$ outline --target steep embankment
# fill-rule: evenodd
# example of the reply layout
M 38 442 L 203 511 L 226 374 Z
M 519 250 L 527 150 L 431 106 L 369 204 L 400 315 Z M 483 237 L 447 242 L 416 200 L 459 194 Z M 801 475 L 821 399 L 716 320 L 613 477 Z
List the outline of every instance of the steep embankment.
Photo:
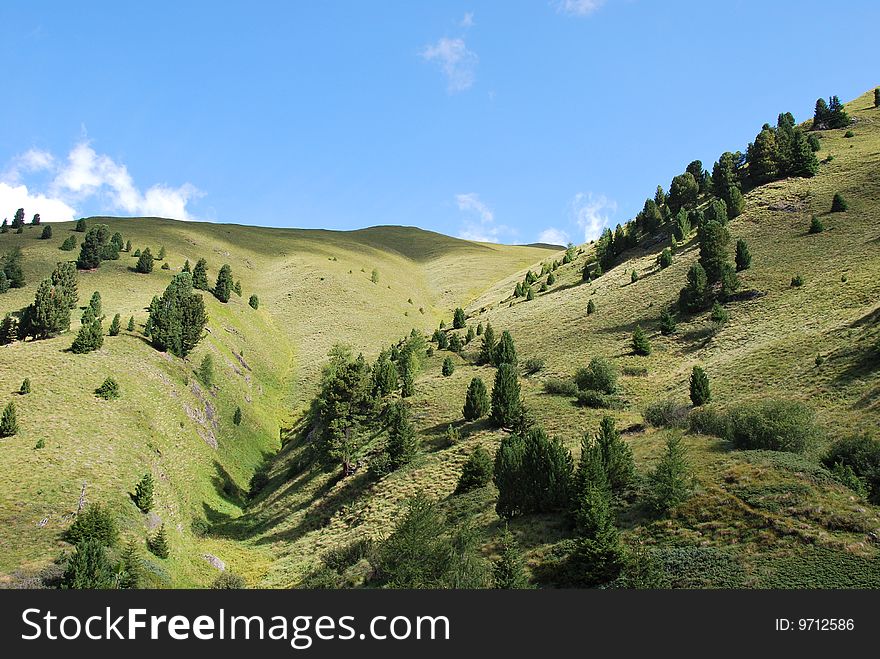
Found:
M 511 330 L 521 360 L 543 358 L 545 366 L 537 375 L 521 378 L 524 400 L 539 422 L 578 455 L 582 435 L 595 432 L 602 415 L 611 413 L 635 454 L 637 469 L 644 475 L 656 461 L 671 431 L 643 426 L 642 410 L 650 403 L 668 398 L 688 403 L 687 380 L 693 365 L 701 365 L 710 375 L 715 406 L 728 409 L 750 399 L 785 398 L 803 401 L 815 410 L 827 440 L 880 427 L 880 380 L 871 349 L 880 337 L 877 327 L 880 272 L 880 114 L 867 94 L 846 106 L 855 122 L 848 138 L 843 129 L 821 132 L 820 173 L 812 179 L 793 178 L 758 187 L 747 194 L 745 212 L 728 225 L 734 240 L 744 238 L 752 249 L 752 267 L 741 274 L 740 296 L 727 305 L 731 320 L 716 329 L 707 312 L 681 318 L 675 335 L 659 334 L 659 312 L 674 302 L 698 251 L 694 236 L 676 251 L 672 267 L 660 271 L 655 261 L 664 244 L 628 251 L 623 262 L 592 283 L 581 283 L 581 270 L 594 251 L 587 245 L 573 263 L 557 270 L 557 282 L 530 302 L 509 297 L 524 269 L 503 278 L 469 303 L 465 296 L 456 301 L 469 307 L 468 325 L 491 322 L 496 331 Z M 684 548 L 687 564 L 698 565 L 695 586 L 710 575 L 715 585 L 815 585 L 844 582 L 852 573 L 865 574 L 861 560 L 878 561 L 872 533 L 880 529 L 878 510 L 829 477 L 815 459 L 824 447 L 809 455 L 732 450 L 720 439 L 689 433 L 684 438 L 698 482 L 694 497 L 667 519 L 655 520 L 635 502 L 622 508 L 618 522 L 627 538 L 658 546 Z M 300 438 L 289 443 L 271 471 L 272 481 L 248 516 L 222 531 L 250 545 L 269 548 L 278 558 L 261 584 L 292 586 L 327 552 L 360 538 L 384 538 L 399 516 L 401 502 L 421 489 L 444 502 L 446 509 L 475 523 L 486 534 L 485 552 L 491 555 L 500 523 L 493 509 L 496 492 L 491 486 L 466 496 L 452 496 L 463 460 L 480 444 L 493 454 L 503 434 L 484 423 L 462 424 L 461 409 L 469 379 L 478 375 L 491 387 L 495 369 L 472 365 L 479 341 L 466 348 L 452 377 L 441 377 L 440 364 L 451 353 L 436 352 L 418 379 L 411 405 L 423 448 L 415 462 L 375 483 L 363 473 L 347 479 L 300 467 L 305 441 Z M 610 411 L 576 407 L 571 398 L 544 394 L 544 381 L 553 376 L 567 377 L 597 355 L 612 359 L 622 372 L 622 408 Z M 529 516 L 509 523 L 534 568 L 569 531 L 557 516 Z M 632 356 L 629 341 L 637 323 L 647 330 L 654 349 L 649 357 Z M 833 193 L 840 192 L 851 202 L 847 213 L 829 213 Z M 443 435 L 450 424 L 460 428 L 462 439 L 449 447 Z M 823 233 L 807 233 L 813 214 L 824 220 Z M 586 307 L 591 298 L 598 311 L 588 317 Z M 800 287 L 790 285 L 798 273 L 805 279 Z M 641 275 L 633 284 L 631 270 Z
M 150 275 L 134 273 L 134 255 L 123 252 L 119 261 L 105 261 L 97 271 L 79 273 L 79 307 L 84 307 L 95 290 L 101 293 L 105 332 L 114 314 L 120 313 L 123 329 L 118 337 L 105 337 L 102 349 L 83 356 L 67 352 L 79 324 L 81 308 L 73 309 L 71 331 L 53 339 L 0 346 L 0 391 L 17 405 L 20 432 L 0 441 L 0 574 L 31 573 L 70 547 L 58 539 L 75 511 L 83 482 L 87 501 L 107 505 L 119 519 L 124 538 L 140 539 L 164 522 L 171 539 L 172 557 L 165 561 L 149 556 L 153 585 L 204 586 L 217 574 L 203 556 L 212 553 L 254 583 L 273 558 L 266 548 L 204 534 L 209 525 L 239 516 L 251 476 L 279 446 L 280 430 L 297 416 L 297 407 L 310 398 L 317 370 L 331 345 L 341 341 L 374 352 L 392 336 L 430 327 L 449 310 L 446 299 L 476 296 L 499 277 L 539 258 L 547 250 L 480 245 L 408 228 L 377 228 L 356 232 L 288 230 L 179 222 L 152 218 L 88 218 L 88 224 L 105 223 L 133 242 L 133 250 L 148 247 L 156 255 L 164 245 L 169 271 L 159 261 Z M 187 259 L 193 266 L 198 258 L 207 258 L 211 283 L 222 264 L 229 263 L 244 292 L 223 305 L 207 292 L 208 334 L 186 361 L 155 351 L 142 336 L 150 299 L 161 292 Z M 79 251 L 59 251 L 59 244 L 70 235 L 82 240 L 71 224 L 55 224 L 53 239 L 40 241 L 40 227 L 0 235 L 0 254 L 21 247 L 27 285 L 0 296 L 0 317 L 29 305 L 40 280 L 48 276 L 57 261 L 75 259 Z M 149 470 L 156 480 L 156 508 L 148 517 L 139 513 L 128 497 L 138 479 Z M 207 353 L 214 355 L 215 386 L 207 391 L 193 373 Z M 93 393 L 107 375 L 120 382 L 121 399 L 104 402 Z M 478 261 L 481 267 L 457 282 L 455 266 Z M 14 394 L 25 377 L 32 381 L 32 394 L 20 397 Z M 261 298 L 258 312 L 247 306 L 251 292 Z M 240 426 L 233 424 L 233 413 L 240 406 L 244 415 Z M 124 330 L 133 315 L 136 331 Z

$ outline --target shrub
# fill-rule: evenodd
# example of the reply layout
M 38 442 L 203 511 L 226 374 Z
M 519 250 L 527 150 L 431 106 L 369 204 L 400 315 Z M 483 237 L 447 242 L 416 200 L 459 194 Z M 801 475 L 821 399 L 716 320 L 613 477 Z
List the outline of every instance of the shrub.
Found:
M 239 575 L 224 571 L 214 579 L 210 587 L 212 589 L 233 590 L 246 589 L 246 584 L 245 579 Z
M 613 407 L 614 402 L 612 397 L 599 391 L 591 390 L 580 390 L 577 395 L 577 403 L 582 406 L 597 409 L 607 409 Z
M 168 262 L 164 262 L 162 266 L 161 267 L 162 270 L 170 270 L 170 266 Z
M 639 277 L 637 272 L 634 268 L 631 273 L 631 283 L 635 283 L 638 281 Z
M 154 482 L 151 474 L 147 472 L 139 481 L 136 485 L 133 500 L 135 504 L 142 512 L 147 513 L 153 508 Z
M 549 377 L 544 383 L 544 391 L 549 394 L 554 395 L 558 395 L 570 397 L 574 397 L 578 395 L 579 390 L 578 386 L 574 380 L 570 378 Z
M 205 387 L 210 388 L 214 385 L 214 372 L 213 359 L 212 355 L 209 353 L 204 356 L 196 373 L 199 380 Z
M 855 133 L 851 130 L 847 130 L 844 134 L 844 138 L 850 138 L 854 137 Z
M 523 370 L 525 375 L 533 375 L 537 373 L 543 369 L 545 365 L 545 361 L 541 358 L 528 358 L 524 364 Z
M 809 229 L 809 234 L 815 234 L 820 233 L 824 230 L 824 226 L 822 220 L 817 216 L 813 214 L 811 221 Z
M 664 269 L 672 265 L 673 261 L 673 254 L 670 248 L 665 247 L 659 256 L 657 262 L 660 268 Z
M 651 354 L 652 348 L 645 332 L 638 324 L 636 327 L 632 335 L 631 342 L 631 346 L 634 353 L 641 356 L 647 356 Z
M 240 406 L 237 406 L 235 411 L 233 415 L 233 421 L 234 425 L 239 426 L 242 420 L 242 412 Z
M 744 404 L 729 412 L 731 440 L 737 449 L 759 449 L 802 453 L 812 448 L 819 433 L 814 421 L 814 414 L 812 410 L 800 402 L 770 399 Z
M 155 535 L 147 540 L 147 546 L 151 553 L 152 553 L 159 558 L 166 559 L 170 556 L 170 550 L 164 524 L 162 524 L 159 528 Z
M 481 378 L 475 377 L 471 381 L 467 391 L 466 397 L 463 409 L 463 416 L 466 421 L 474 421 L 484 416 L 489 412 L 490 406 L 486 388 Z
M 120 394 L 120 389 L 118 383 L 113 378 L 108 376 L 100 386 L 94 391 L 97 396 L 106 400 L 111 400 L 119 398 Z
M 831 207 L 831 212 L 844 212 L 848 210 L 848 203 L 845 199 L 842 194 L 838 192 L 834 194 Z
M 72 525 L 66 530 L 62 536 L 65 541 L 75 545 L 89 541 L 94 541 L 105 547 L 111 547 L 115 545 L 118 539 L 118 531 L 115 521 L 109 511 L 97 504 L 88 504 L 85 509 L 77 514 Z
M 59 249 L 66 251 L 72 251 L 76 248 L 77 244 L 77 239 L 73 236 L 68 236 L 62 243 Z
M 591 315 L 596 312 L 596 307 L 594 302 L 591 298 L 588 302 L 587 307 L 587 315 Z
M 43 227 L 40 238 L 44 240 L 51 239 L 52 235 L 52 226 L 48 224 Z
M 690 393 L 690 398 L 694 407 L 698 407 L 710 402 L 711 396 L 708 377 L 704 370 L 698 366 L 694 366 L 691 374 L 689 383 Z
M 451 357 L 446 357 L 443 362 L 442 367 L 442 375 L 445 377 L 451 376 L 454 372 L 455 368 L 455 365 Z
M 833 469 L 835 465 L 840 464 L 851 469 L 855 475 L 866 484 L 872 502 L 880 502 L 880 442 L 867 435 L 863 435 L 841 439 L 834 443 L 822 460 L 823 464 L 827 467 Z
M 804 283 L 804 278 L 800 273 L 791 278 L 791 284 L 790 282 L 791 287 L 801 287 Z
M 16 413 L 16 408 L 14 402 L 9 402 L 4 409 L 2 416 L 0 419 L 0 437 L 9 437 L 17 434 L 19 428 L 18 425 Z
M 729 440 L 731 432 L 730 421 L 728 415 L 712 407 L 701 406 L 692 410 L 689 414 L 687 419 L 688 423 L 688 428 L 690 432 L 714 436 Z
M 617 371 L 613 364 L 606 358 L 597 356 L 591 359 L 589 365 L 585 368 L 578 369 L 575 375 L 574 380 L 578 388 L 582 390 L 592 390 L 610 394 L 616 393 L 617 387 Z
M 661 428 L 683 428 L 687 427 L 688 408 L 675 402 L 674 400 L 668 399 L 649 404 L 642 413 L 644 419 L 650 426 Z
M 259 308 L 259 299 L 257 295 L 256 294 L 252 294 L 249 299 L 249 306 L 256 310 Z
M 492 457 L 479 445 L 471 454 L 463 466 L 455 493 L 463 493 L 486 486 L 492 480 L 493 472 Z
M 22 382 L 19 389 L 19 395 L 26 395 L 31 393 L 31 383 L 29 378 L 25 378 Z

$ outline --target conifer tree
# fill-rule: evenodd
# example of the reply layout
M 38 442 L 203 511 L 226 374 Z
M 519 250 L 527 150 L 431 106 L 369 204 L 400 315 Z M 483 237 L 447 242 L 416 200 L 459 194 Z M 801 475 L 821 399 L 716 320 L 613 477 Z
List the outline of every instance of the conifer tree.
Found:
M 191 277 L 188 273 L 180 273 L 174 276 L 160 299 L 156 298 L 151 302 L 148 323 L 152 343 L 158 350 L 166 350 L 179 357 L 186 357 L 195 347 L 201 339 L 207 322 L 207 316 L 202 295 L 194 292 Z
M 706 223 L 714 221 L 722 225 L 728 224 L 728 212 L 726 202 L 722 199 L 715 198 L 710 203 L 704 215 Z
M 140 257 L 141 255 L 141 251 L 138 247 L 133 253 L 133 256 L 136 257 Z
M 709 285 L 720 281 L 724 265 L 728 260 L 727 251 L 730 239 L 730 235 L 726 227 L 717 222 L 707 222 L 699 228 L 700 252 L 699 263 L 704 268 Z
M 259 309 L 259 299 L 257 295 L 256 294 L 252 294 L 249 299 L 249 303 L 248 301 L 249 306 L 255 310 Z
M 43 227 L 40 238 L 44 240 L 51 239 L 53 232 L 51 224 L 47 224 Z
M 673 234 L 677 241 L 683 242 L 691 232 L 692 228 L 688 213 L 685 209 L 682 209 L 676 214 L 673 226 Z
M 551 271 L 548 275 L 546 283 L 547 283 L 547 286 L 551 286 L 555 284 L 556 280 L 555 276 Z
M 134 318 L 135 317 L 131 316 L 128 322 L 127 329 L 127 331 L 132 332 L 135 330 L 135 323 Z
M 813 214 L 811 221 L 809 229 L 809 234 L 814 234 L 821 233 L 824 229 L 824 225 L 819 217 Z
M 10 285 L 7 277 L 4 271 L 0 268 L 0 295 L 9 291 Z
M 100 349 L 103 344 L 103 330 L 100 319 L 94 318 L 89 322 L 82 324 L 69 350 L 75 354 L 83 354 Z
M 125 250 L 126 252 L 131 253 L 132 249 L 132 242 L 130 239 L 126 241 Z
M 624 490 L 631 481 L 634 473 L 634 464 L 632 452 L 629 446 L 623 441 L 612 417 L 605 415 L 601 421 L 595 442 L 599 449 L 608 483 L 612 491 L 617 492 Z
M 5 217 L 2 222 L 1 224 L 0 222 L 0 234 L 4 234 L 9 232 L 9 228 L 8 221 Z
M 467 391 L 466 397 L 463 409 L 463 416 L 466 421 L 474 421 L 486 415 L 490 411 L 490 406 L 486 387 L 482 380 L 475 376 L 471 381 Z
M 880 87 L 874 89 L 874 107 L 880 107 Z
M 454 312 L 453 325 L 453 329 L 461 329 L 465 327 L 466 323 L 466 317 L 464 311 L 460 308 L 456 308 Z
M 207 261 L 203 258 L 199 258 L 192 273 L 192 284 L 193 288 L 201 290 L 209 290 L 209 285 L 207 277 Z
M 15 403 L 10 401 L 6 406 L 0 418 L 0 437 L 9 437 L 17 434 L 19 428 L 17 420 Z
M 2 260 L 2 269 L 6 277 L 9 288 L 20 288 L 24 287 L 26 283 L 23 268 L 23 257 L 20 247 L 15 247 L 6 253 Z
M 660 320 L 660 331 L 663 336 L 668 336 L 676 332 L 676 320 L 673 312 L 669 309 L 665 309 L 661 311 Z
M 145 577 L 145 572 L 142 559 L 136 542 L 132 539 L 127 544 L 122 557 L 122 573 L 119 579 L 118 587 L 121 589 L 138 589 L 142 587 Z
M 227 303 L 233 288 L 233 279 L 231 267 L 225 263 L 221 268 L 218 275 L 213 292 L 214 296 L 223 303 Z
M 457 494 L 463 493 L 486 486 L 492 480 L 493 474 L 493 465 L 491 456 L 480 446 L 477 446 L 463 466 L 455 492 Z
M 748 269 L 751 263 L 751 257 L 748 245 L 744 239 L 738 239 L 736 245 L 735 262 L 737 271 L 742 271 Z
M 591 298 L 589 301 L 588 299 L 587 310 L 587 315 L 591 315 L 595 313 L 596 309 L 595 303 Z
M 409 463 L 415 455 L 418 449 L 418 438 L 410 419 L 409 408 L 403 403 L 399 401 L 389 407 L 389 421 L 387 450 L 390 460 L 391 467 L 394 471 Z
M 451 376 L 455 369 L 455 365 L 451 357 L 446 357 L 443 362 L 442 367 L 442 375 L 445 377 Z
M 780 153 L 775 131 L 766 124 L 749 147 L 747 154 L 748 171 L 749 177 L 756 186 L 776 179 L 779 175 Z
M 242 295 L 242 288 L 240 280 L 237 280 L 234 285 L 233 287 L 233 291 L 237 296 L 241 297 Z
M 17 319 L 9 314 L 6 314 L 0 324 L 0 345 L 9 345 L 18 339 L 18 323 Z
M 449 350 L 457 353 L 461 351 L 463 346 L 462 345 L 461 339 L 458 334 L 453 334 L 449 337 L 448 346 Z
M 61 589 L 104 590 L 114 588 L 115 582 L 113 567 L 107 557 L 105 547 L 95 540 L 87 540 L 77 545 L 74 553 L 68 561 L 61 582 Z
M 477 324 L 476 333 L 477 336 L 481 336 L 483 333 L 483 323 L 481 322 Z
M 118 384 L 113 378 L 108 376 L 103 382 L 95 391 L 96 395 L 106 400 L 114 400 L 120 397 L 120 389 Z
M 509 331 L 505 330 L 502 333 L 501 338 L 494 352 L 493 358 L 493 362 L 496 367 L 500 367 L 503 364 L 509 364 L 513 366 L 517 366 L 517 356 L 514 343 Z
M 525 296 L 527 301 L 531 301 L 535 299 L 535 294 L 532 286 L 528 286 L 526 292 L 526 296 Z
M 722 325 L 729 320 L 729 314 L 720 303 L 716 301 L 713 305 L 712 311 L 710 316 L 712 321 L 717 325 Z
M 633 352 L 637 355 L 644 356 L 650 355 L 651 351 L 651 345 L 643 329 L 638 325 L 637 325 L 632 335 L 631 344 Z
M 120 314 L 116 313 L 114 316 L 108 331 L 108 336 L 118 336 L 121 329 L 121 325 Z
M 155 535 L 147 541 L 148 548 L 157 558 L 167 559 L 170 554 L 170 550 L 164 524 L 162 524 Z
M 85 218 L 80 218 L 75 225 L 75 231 L 78 232 L 85 233 L 87 230 L 87 226 Z
M 197 376 L 199 380 L 205 387 L 210 388 L 214 386 L 214 373 L 213 358 L 211 353 L 207 353 L 203 358 L 197 371 Z
M 667 440 L 666 449 L 655 469 L 649 476 L 651 487 L 650 502 L 655 511 L 661 514 L 665 513 L 688 499 L 692 490 L 693 478 L 688 464 L 686 449 L 682 443 L 681 435 L 674 435 Z
M 801 130 L 795 129 L 789 151 L 787 173 L 790 176 L 809 177 L 815 176 L 819 170 L 819 162 L 811 145 L 808 139 Z
M 233 421 L 234 425 L 239 426 L 242 421 L 242 411 L 240 407 L 241 406 L 237 406 L 235 411 L 233 415 Z
M 102 299 L 100 293 L 96 290 L 90 298 L 89 306 L 95 318 L 102 318 Z
M 496 589 L 525 589 L 529 587 L 528 579 L 522 554 L 516 541 L 506 525 L 500 539 L 500 555 L 493 563 L 493 580 Z
M 26 310 L 23 317 L 24 328 L 27 335 L 39 339 L 49 338 L 69 329 L 70 323 L 70 312 L 69 299 L 66 293 L 58 287 L 53 286 L 50 279 L 46 279 L 41 282 L 37 290 L 34 301 Z
M 658 258 L 658 264 L 661 269 L 665 269 L 671 265 L 673 261 L 673 256 L 672 252 L 670 248 L 666 247 L 661 253 Z
M 503 428 L 510 428 L 516 420 L 521 408 L 520 389 L 517 372 L 515 366 L 506 362 L 500 364 L 497 370 L 491 398 L 491 418 L 496 425 Z
M 730 220 L 740 215 L 744 211 L 745 201 L 743 196 L 739 188 L 734 186 L 729 191 L 727 202 L 728 216 Z
M 99 224 L 89 229 L 82 243 L 79 257 L 77 261 L 77 268 L 85 270 L 89 270 L 98 268 L 104 256 L 104 250 L 110 238 L 109 227 L 103 224 Z
M 401 396 L 404 398 L 411 397 L 415 392 L 415 388 L 414 384 L 416 367 L 415 360 L 411 352 L 407 352 L 404 356 L 402 367 L 401 380 Z
M 487 322 L 483 333 L 482 344 L 479 359 L 480 364 L 487 364 L 494 363 L 494 355 L 496 347 L 496 338 L 491 323 Z
M 583 268 L 582 273 L 582 281 L 587 282 L 591 281 L 590 264 L 586 263 Z
M 26 395 L 31 393 L 31 384 L 29 378 L 25 378 L 22 382 L 19 389 L 19 395 Z
M 572 571 L 579 585 L 585 587 L 593 587 L 609 583 L 618 577 L 625 564 L 625 555 L 617 530 L 614 525 L 608 492 L 591 486 L 577 504 L 578 532 L 580 536 L 576 541 L 571 557 Z
M 147 513 L 153 508 L 154 500 L 154 480 L 151 473 L 146 473 L 139 481 L 136 485 L 133 499 L 135 504 L 142 512 Z
M 149 248 L 147 246 L 140 254 L 135 268 L 136 272 L 143 274 L 148 274 L 153 271 L 154 261 L 152 254 Z
M 59 289 L 67 299 L 69 308 L 72 309 L 77 306 L 78 299 L 78 281 L 76 265 L 74 262 L 58 262 L 50 278 L 52 285 Z
M 698 366 L 694 366 L 691 374 L 689 383 L 690 391 L 690 398 L 694 407 L 698 407 L 710 402 L 711 396 L 708 377 L 704 370 Z
M 475 332 L 473 326 L 472 326 L 468 328 L 468 329 L 465 340 L 465 343 L 468 344 L 476 337 Z
M 686 172 L 673 178 L 667 198 L 667 203 L 672 213 L 678 213 L 681 208 L 689 208 L 696 204 L 697 199 L 700 189 L 699 184 L 691 172 Z
M 181 271 L 184 272 L 192 274 L 192 268 L 191 270 L 190 260 L 186 259 Z
M 631 283 L 635 283 L 638 281 L 639 277 L 637 272 L 634 268 L 631 273 Z
M 449 346 L 449 337 L 445 332 L 438 330 L 436 336 L 438 345 L 438 349 L 447 349 Z
M 834 194 L 831 207 L 831 212 L 844 212 L 848 210 L 848 203 L 840 192 Z
M 161 245 L 157 256 L 157 260 L 162 261 L 166 258 L 166 249 L 164 245 Z

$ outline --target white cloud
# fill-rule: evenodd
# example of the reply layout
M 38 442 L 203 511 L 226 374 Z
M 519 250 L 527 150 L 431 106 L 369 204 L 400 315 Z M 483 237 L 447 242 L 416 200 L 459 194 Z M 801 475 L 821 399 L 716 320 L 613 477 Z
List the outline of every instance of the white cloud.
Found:
M 70 206 L 59 199 L 51 198 L 44 195 L 31 193 L 24 184 L 16 185 L 0 182 L 0 214 L 11 218 L 17 208 L 24 208 L 28 218 L 37 212 L 41 217 L 41 221 L 71 221 L 77 216 L 76 211 Z
M 478 58 L 476 54 L 468 49 L 463 38 L 451 38 L 443 37 L 438 42 L 429 45 L 424 48 L 421 55 L 424 59 L 438 64 L 447 82 L 447 92 L 452 93 L 460 92 L 470 88 L 474 83 Z
M 96 201 L 102 212 L 118 212 L 135 216 L 156 216 L 187 220 L 193 219 L 187 208 L 189 202 L 202 194 L 188 182 L 176 188 L 158 183 L 143 191 L 136 186 L 125 165 L 115 161 L 107 155 L 99 154 L 86 142 L 81 142 L 74 147 L 62 163 L 46 151 L 31 150 L 15 158 L 3 176 L 0 201 L 2 208 L 9 207 L 13 199 L 27 200 L 15 207 L 25 207 L 27 213 L 40 211 L 41 219 L 48 221 L 69 220 L 78 215 L 74 207 L 88 200 Z M 46 193 L 31 193 L 20 181 L 23 174 L 47 170 L 53 177 Z
M 607 198 L 603 195 L 595 196 L 591 193 L 577 193 L 570 204 L 570 211 L 576 224 L 584 231 L 584 237 L 585 241 L 593 240 L 599 237 L 605 227 L 610 226 L 611 216 L 617 209 L 616 202 Z
M 555 245 L 567 245 L 569 241 L 569 237 L 566 232 L 552 227 L 549 227 L 540 233 L 537 242 Z
M 461 27 L 466 29 L 471 27 L 475 24 L 474 19 L 474 12 L 466 12 L 463 17 L 459 24 Z
M 604 4 L 605 0 L 560 0 L 556 3 L 557 11 L 564 14 L 583 17 L 591 14 L 600 8 Z
M 456 202 L 459 210 L 467 214 L 468 216 L 458 234 L 458 238 L 479 242 L 499 243 L 503 234 L 511 232 L 509 227 L 495 223 L 494 213 L 489 206 L 482 201 L 477 193 L 456 194 Z

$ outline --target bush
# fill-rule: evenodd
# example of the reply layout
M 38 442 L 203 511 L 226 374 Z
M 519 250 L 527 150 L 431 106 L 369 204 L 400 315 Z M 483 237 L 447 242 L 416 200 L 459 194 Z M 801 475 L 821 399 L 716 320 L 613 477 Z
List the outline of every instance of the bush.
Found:
M 523 370 L 525 375 L 533 375 L 537 373 L 543 369 L 545 365 L 545 361 L 540 358 L 529 358 L 524 364 Z
M 454 372 L 455 368 L 455 365 L 451 357 L 446 357 L 443 362 L 442 367 L 442 375 L 445 377 L 451 376 Z
M 817 216 L 813 214 L 811 221 L 809 229 L 809 234 L 815 234 L 820 233 L 824 230 L 824 226 L 822 220 Z
M 549 377 L 544 383 L 544 391 L 549 394 L 571 397 L 577 396 L 579 391 L 578 385 L 573 379 L 569 378 Z
M 31 393 L 31 383 L 29 378 L 25 378 L 22 382 L 19 389 L 19 395 L 26 395 Z
M 64 540 L 72 544 L 77 545 L 89 541 L 94 541 L 105 547 L 111 547 L 115 545 L 118 539 L 118 531 L 115 521 L 109 511 L 97 504 L 90 504 L 84 510 L 77 514 L 72 525 L 66 530 L 62 536 Z
M 256 294 L 252 294 L 249 299 L 249 306 L 256 310 L 259 308 L 259 299 L 257 295 Z
M 725 439 L 729 439 L 731 434 L 730 421 L 728 415 L 714 408 L 703 406 L 692 410 L 688 416 L 688 428 L 690 432 L 700 434 L 715 436 Z
M 790 287 L 801 287 L 804 283 L 804 279 L 802 275 L 798 274 L 791 278 Z
M 851 138 L 855 136 L 854 132 L 851 130 L 847 130 L 844 134 L 844 138 Z
M 586 368 L 578 369 L 575 375 L 574 380 L 578 388 L 582 390 L 592 390 L 609 394 L 614 394 L 617 390 L 617 371 L 613 364 L 607 359 L 603 357 L 593 357 Z
M 478 446 L 469 457 L 462 469 L 462 470 L 455 493 L 463 493 L 486 486 L 492 480 L 493 472 L 492 458 L 482 447 Z
M 52 226 L 47 224 L 43 227 L 40 238 L 45 240 L 46 239 L 51 239 L 52 235 Z
M 97 396 L 106 400 L 111 400 L 119 398 L 120 394 L 120 389 L 118 383 L 113 378 L 108 376 L 100 386 L 94 391 Z
M 834 194 L 831 207 L 831 212 L 844 212 L 848 210 L 848 203 L 845 199 L 842 194 L 838 192 Z
M 802 453 L 812 448 L 819 433 L 814 421 L 814 414 L 812 410 L 800 402 L 770 399 L 742 405 L 729 412 L 731 438 L 735 447 L 739 449 L 759 449 Z
M 870 499 L 875 503 L 880 502 L 880 442 L 866 435 L 844 438 L 834 443 L 822 460 L 823 464 L 832 470 L 836 464 L 840 464 L 850 468 L 859 479 L 867 486 Z
M 210 587 L 212 589 L 230 589 L 237 590 L 246 588 L 246 583 L 244 578 L 239 575 L 224 571 L 213 581 Z
M 595 390 L 580 390 L 577 395 L 577 403 L 582 406 L 597 409 L 608 409 L 614 406 L 614 400 L 611 396 Z
M 688 410 L 687 406 L 678 403 L 671 399 L 667 399 L 649 404 L 642 413 L 643 418 L 649 425 L 659 428 L 683 428 L 687 427 Z

